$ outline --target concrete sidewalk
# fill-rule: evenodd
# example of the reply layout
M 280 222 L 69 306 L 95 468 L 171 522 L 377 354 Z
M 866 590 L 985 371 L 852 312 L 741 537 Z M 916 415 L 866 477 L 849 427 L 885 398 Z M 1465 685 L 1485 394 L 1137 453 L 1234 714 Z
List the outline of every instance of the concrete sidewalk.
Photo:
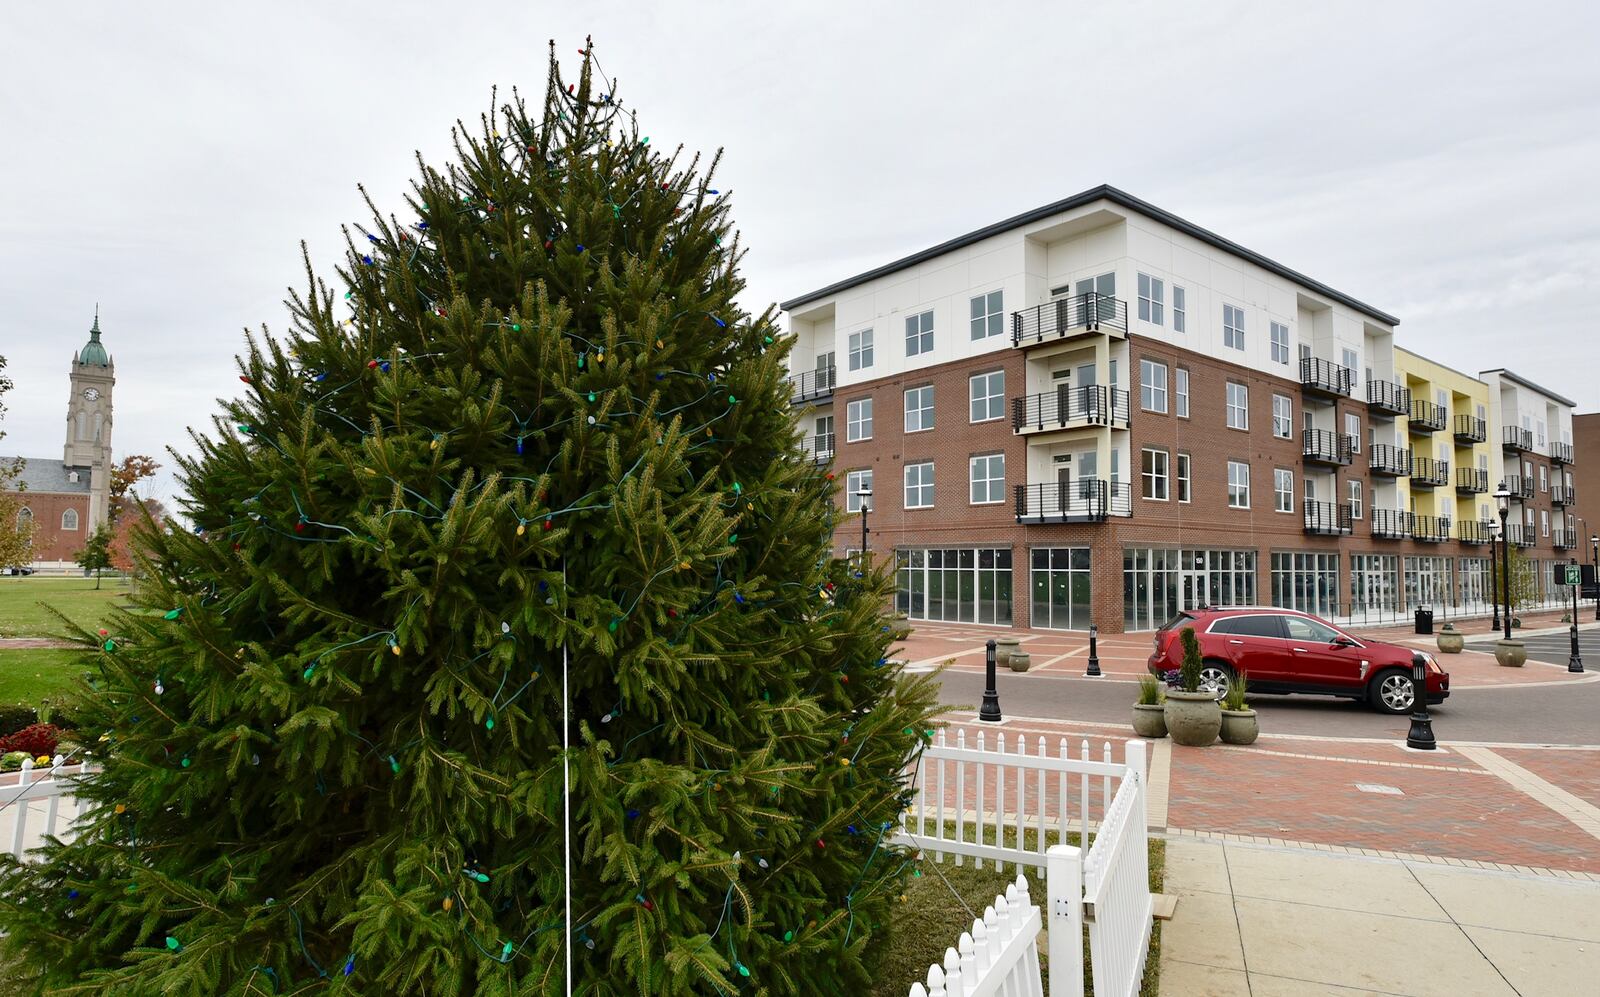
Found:
M 1161 932 L 1161 992 L 1179 997 L 1290 997 L 1294 995 L 1521 995 L 1525 997 L 1587 993 L 1600 976 L 1600 884 L 1324 852 L 1206 840 L 1173 839 L 1166 846 L 1166 892 L 1180 897 L 1174 915 Z

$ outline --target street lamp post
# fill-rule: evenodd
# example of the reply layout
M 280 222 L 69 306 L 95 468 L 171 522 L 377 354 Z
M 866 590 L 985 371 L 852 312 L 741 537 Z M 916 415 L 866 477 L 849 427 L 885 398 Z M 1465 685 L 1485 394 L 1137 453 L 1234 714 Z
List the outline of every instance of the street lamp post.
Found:
M 1508 520 L 1510 492 L 1502 480 L 1499 488 L 1493 495 L 1497 499 L 1502 538 L 1502 551 L 1501 576 L 1505 591 L 1505 613 L 1503 627 L 1503 640 L 1511 641 L 1512 617 L 1512 578 L 1510 573 Z
M 1595 604 L 1595 620 L 1600 623 L 1600 535 L 1591 535 L 1592 561 L 1592 571 L 1597 590 Z
M 984 722 L 1000 722 L 1003 718 L 998 699 L 996 668 L 996 641 L 992 638 L 986 641 L 986 685 L 982 698 L 978 719 Z
M 1491 520 L 1489 524 L 1489 530 L 1491 538 L 1490 556 L 1491 576 L 1491 600 L 1493 609 L 1492 630 L 1498 632 L 1500 628 L 1500 609 L 1497 560 L 1499 556 L 1498 549 L 1500 538 L 1500 526 L 1498 522 Z
M 862 566 L 865 566 L 868 547 L 868 514 L 870 510 L 870 499 L 873 493 L 871 488 L 863 486 L 854 493 L 859 500 L 859 509 L 861 516 L 862 533 L 860 558 Z
M 1572 587 L 1572 604 L 1573 608 L 1570 627 L 1570 649 L 1568 667 L 1569 673 L 1582 673 L 1584 669 L 1580 653 L 1577 621 L 1579 586 L 1575 583 Z M 1574 557 L 1570 557 L 1569 562 L 1571 570 L 1575 572 L 1579 561 Z

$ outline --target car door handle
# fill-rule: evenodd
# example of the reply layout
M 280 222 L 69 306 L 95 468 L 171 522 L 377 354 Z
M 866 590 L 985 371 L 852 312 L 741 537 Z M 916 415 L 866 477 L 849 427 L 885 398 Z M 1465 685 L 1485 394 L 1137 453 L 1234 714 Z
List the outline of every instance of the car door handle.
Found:
M 1244 643 L 1240 640 L 1229 640 L 1228 643 L 1235 645 L 1241 645 Z

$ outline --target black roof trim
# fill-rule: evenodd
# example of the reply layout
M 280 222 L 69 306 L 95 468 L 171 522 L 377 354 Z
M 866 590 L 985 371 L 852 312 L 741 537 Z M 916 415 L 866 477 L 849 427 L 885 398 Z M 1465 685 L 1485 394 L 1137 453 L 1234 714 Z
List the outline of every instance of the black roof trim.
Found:
M 1109 185 L 1102 185 L 1059 201 L 1008 218 L 884 265 L 781 303 L 779 307 L 787 312 L 798 306 L 896 272 L 995 235 L 1102 199 L 1140 213 L 1199 240 L 1245 260 L 1391 326 L 1399 325 L 1399 319 L 1151 204 Z
M 1577 403 L 1549 389 L 1518 375 L 1506 368 L 1498 368 L 1480 372 L 1480 380 L 1482 374 L 1495 373 L 1506 379 L 1538 392 L 1559 403 L 1575 409 L 1577 407 Z

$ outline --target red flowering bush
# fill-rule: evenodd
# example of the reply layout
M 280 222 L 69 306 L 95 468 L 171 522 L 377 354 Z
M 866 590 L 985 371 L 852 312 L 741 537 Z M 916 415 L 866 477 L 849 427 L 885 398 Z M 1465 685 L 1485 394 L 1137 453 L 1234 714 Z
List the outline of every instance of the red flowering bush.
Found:
M 15 751 L 26 752 L 30 757 L 47 756 L 54 756 L 60 737 L 60 731 L 56 726 L 46 723 L 35 723 L 9 735 L 0 738 L 0 755 Z

